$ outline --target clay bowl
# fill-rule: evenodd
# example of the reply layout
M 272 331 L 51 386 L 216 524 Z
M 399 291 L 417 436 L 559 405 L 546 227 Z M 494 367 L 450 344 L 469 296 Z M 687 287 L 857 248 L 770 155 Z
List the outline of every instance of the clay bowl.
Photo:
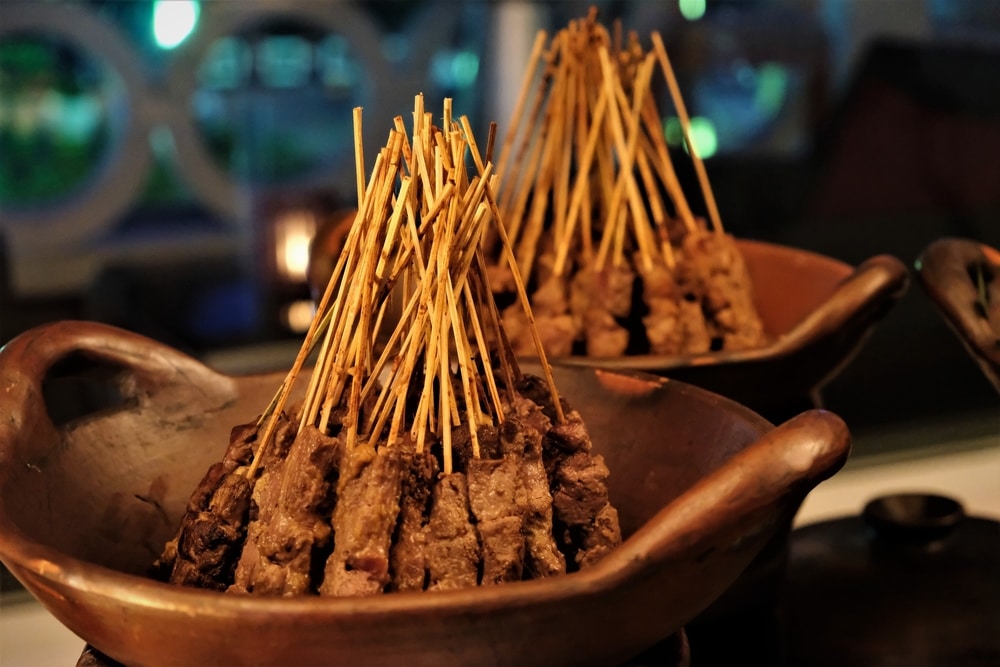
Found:
M 849 435 L 841 419 L 825 411 L 808 411 L 776 428 L 734 402 L 683 383 L 641 374 L 585 368 L 556 368 L 556 380 L 564 396 L 580 410 L 612 472 L 610 494 L 620 511 L 625 543 L 588 571 L 547 579 L 453 592 L 392 594 L 366 599 L 260 599 L 176 587 L 143 578 L 142 573 L 174 530 L 190 491 L 210 463 L 222 455 L 231 426 L 254 418 L 279 384 L 280 376 L 224 377 L 169 347 L 106 325 L 68 321 L 34 329 L 12 340 L 0 355 L 0 560 L 63 624 L 106 655 L 127 665 L 186 664 L 402 664 L 613 665 L 674 633 L 722 593 L 778 531 L 785 530 L 807 492 L 842 466 L 849 452 Z
M 555 360 L 562 364 L 607 368 L 640 370 L 682 380 L 728 397 L 774 420 L 783 420 L 804 408 L 821 405 L 818 394 L 856 354 L 876 324 L 905 293 L 909 282 L 907 267 L 889 254 L 872 257 L 855 267 L 817 253 L 764 242 L 736 239 L 754 284 L 756 305 L 772 342 L 765 347 L 741 352 L 713 352 L 691 356 L 633 355 L 615 358 L 568 357 Z M 309 278 L 314 294 L 323 292 L 352 219 L 351 211 L 341 211 L 327 220 L 318 231 L 311 250 Z
M 996 389 L 1000 393 L 1000 251 L 987 245 L 972 240 L 956 238 L 944 238 L 934 242 L 927 247 L 916 262 L 919 283 Z

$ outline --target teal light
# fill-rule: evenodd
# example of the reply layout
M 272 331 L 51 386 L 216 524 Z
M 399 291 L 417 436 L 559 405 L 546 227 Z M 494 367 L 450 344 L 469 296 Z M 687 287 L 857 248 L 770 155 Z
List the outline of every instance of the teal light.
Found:
M 696 21 L 704 16 L 706 9 L 706 0 L 679 0 L 679 10 L 683 17 L 689 21 Z
M 180 45 L 195 29 L 200 13 L 200 4 L 195 0 L 157 0 L 153 7 L 153 33 L 156 44 L 163 49 L 172 49 Z
M 475 83 L 479 68 L 479 58 L 477 54 L 469 51 L 463 51 L 456 54 L 452 64 L 452 71 L 453 77 L 457 85 L 461 87 L 468 87 Z

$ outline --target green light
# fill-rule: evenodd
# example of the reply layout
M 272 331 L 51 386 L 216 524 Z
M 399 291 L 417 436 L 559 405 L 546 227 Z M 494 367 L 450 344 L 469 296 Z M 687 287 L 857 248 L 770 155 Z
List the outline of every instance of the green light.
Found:
M 156 43 L 161 49 L 172 49 L 180 45 L 194 31 L 200 12 L 200 4 L 195 0 L 156 0 L 153 9 L 153 32 Z
M 683 17 L 689 21 L 696 21 L 704 16 L 706 9 L 706 0 L 679 0 L 679 10 Z
M 716 153 L 718 146 L 716 131 L 714 125 L 708 118 L 702 117 L 695 117 L 690 119 L 690 128 L 691 138 L 699 156 L 703 159 L 707 159 Z
M 699 156 L 705 160 L 717 152 L 718 142 L 716 130 L 713 123 L 707 118 L 698 116 L 690 119 L 690 132 Z M 680 121 L 678 117 L 668 117 L 663 120 L 664 135 L 668 145 L 674 147 L 683 145 L 686 153 L 687 150 Z
M 755 96 L 755 104 L 757 108 L 771 115 L 777 114 L 785 100 L 788 88 L 788 74 L 785 68 L 778 64 L 772 63 L 766 63 L 761 65 L 757 73 L 757 88 Z
M 676 147 L 683 143 L 683 134 L 679 118 L 675 117 L 669 117 L 664 120 L 664 134 L 668 145 Z

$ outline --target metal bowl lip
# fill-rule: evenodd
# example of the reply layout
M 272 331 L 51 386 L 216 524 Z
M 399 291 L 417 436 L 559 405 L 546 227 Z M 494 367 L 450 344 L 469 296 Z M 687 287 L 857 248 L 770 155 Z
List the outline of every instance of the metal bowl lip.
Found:
M 662 506 L 619 546 L 593 566 L 585 570 L 543 579 L 511 582 L 496 586 L 432 592 L 396 592 L 386 595 L 358 598 L 306 596 L 284 598 L 231 595 L 223 592 L 177 586 L 79 559 L 29 538 L 13 523 L 0 502 L 0 559 L 15 573 L 26 570 L 48 587 L 71 590 L 150 609 L 196 610 L 200 618 L 265 617 L 311 618 L 321 622 L 372 620 L 424 614 L 428 612 L 455 614 L 489 614 L 542 603 L 549 604 L 563 600 L 603 594 L 634 579 L 638 569 L 647 566 L 650 549 L 658 543 L 650 528 L 675 517 L 674 506 L 685 501 L 683 493 L 669 503 Z M 735 413 L 761 436 L 774 428 L 772 424 L 746 406 L 711 391 L 683 382 L 635 370 L 591 368 L 599 376 L 626 378 L 640 381 L 652 391 L 666 388 Z M 684 544 L 670 544 L 667 553 L 683 550 Z M 31 591 L 33 582 L 24 582 Z

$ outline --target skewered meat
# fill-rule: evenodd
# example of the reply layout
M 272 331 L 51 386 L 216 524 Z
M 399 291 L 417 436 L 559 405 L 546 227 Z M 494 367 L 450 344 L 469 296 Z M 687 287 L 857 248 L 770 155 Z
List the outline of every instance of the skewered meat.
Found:
M 569 311 L 566 282 L 562 277 L 552 274 L 550 268 L 542 272 L 547 277 L 535 292 L 532 298 L 535 325 L 546 354 L 555 357 L 563 357 L 572 355 L 574 342 L 581 334 L 581 318 Z M 521 355 L 535 355 L 534 342 L 526 315 L 518 303 L 506 308 L 503 314 L 503 320 L 507 335 L 516 354 Z
M 609 311 L 592 306 L 584 317 L 584 324 L 587 354 L 592 357 L 609 358 L 623 356 L 628 346 L 629 338 L 629 331 L 618 324 Z
M 614 317 L 627 317 L 632 309 L 632 296 L 635 273 L 629 265 L 623 262 L 622 264 L 609 266 L 596 273 L 594 299 L 605 307 Z
M 622 539 L 617 510 L 611 504 L 605 504 L 590 523 L 583 527 L 580 547 L 576 554 L 575 559 L 580 568 L 585 568 L 594 564 L 602 558 L 612 549 L 621 543 Z
M 523 572 L 525 552 L 525 541 L 523 537 L 524 518 L 527 499 L 523 487 L 519 482 L 520 466 L 512 457 L 505 456 L 500 459 L 474 459 L 470 461 L 467 473 L 469 488 L 470 505 L 481 538 L 483 569 L 481 584 L 485 585 L 520 580 Z
M 666 299 L 647 300 L 648 313 L 642 320 L 645 328 L 651 354 L 678 355 L 685 351 L 684 325 L 682 319 L 680 302 Z
M 411 447 L 405 451 L 406 467 L 401 485 L 401 505 L 395 534 L 390 551 L 390 562 L 391 586 L 393 590 L 422 590 L 426 582 L 427 571 L 426 554 L 427 545 L 425 531 L 429 517 L 431 496 L 438 469 L 437 460 L 427 452 L 416 454 Z
M 549 356 L 554 358 L 565 357 L 572 355 L 575 340 L 578 336 L 581 328 L 579 319 L 569 314 L 565 314 L 557 316 L 542 316 L 536 318 L 536 325 L 543 348 Z M 530 354 L 534 354 L 533 343 Z
M 390 554 L 390 567 L 392 575 L 392 589 L 401 591 L 423 590 L 427 576 L 428 562 L 428 542 L 426 528 L 429 518 L 429 507 L 438 467 L 436 459 L 428 452 L 418 453 L 411 451 L 407 441 L 406 456 L 408 465 L 401 484 L 401 504 L 397 530 Z
M 476 586 L 481 555 L 479 540 L 470 519 L 470 507 L 468 483 L 465 475 L 461 473 L 451 473 L 440 478 L 433 490 L 431 515 L 425 530 L 426 564 L 428 575 L 427 590 L 446 590 Z
M 310 572 L 315 554 L 327 547 L 332 527 L 324 517 L 333 506 L 337 475 L 343 450 L 343 441 L 323 434 L 311 424 L 300 430 L 282 464 L 264 472 L 256 484 L 254 497 L 257 507 L 257 517 L 250 524 L 244 549 L 235 575 L 234 592 L 253 592 L 265 595 L 300 595 L 310 591 Z
M 676 355 L 685 351 L 685 335 L 684 326 L 681 316 L 681 295 L 669 267 L 662 263 L 656 263 L 648 267 L 642 261 L 636 261 L 642 280 L 642 295 L 648 311 L 643 320 L 650 349 L 650 353 Z
M 609 473 L 601 455 L 591 457 L 588 452 L 578 451 L 565 458 L 556 468 L 553 482 L 553 507 L 555 514 L 563 523 L 572 526 L 589 524 L 608 502 L 608 492 L 606 483 Z
M 559 315 L 567 312 L 569 307 L 566 292 L 566 284 L 562 277 L 553 274 L 546 281 L 542 283 L 532 296 L 532 310 L 536 317 L 543 315 Z
M 360 443 L 346 455 L 338 487 L 338 501 L 333 513 L 333 524 L 335 547 L 326 564 L 323 582 L 319 589 L 320 595 L 349 596 L 364 596 L 382 593 L 389 580 L 389 551 L 400 507 L 400 492 L 405 460 L 400 447 L 379 447 L 377 451 L 371 443 Z
M 582 319 L 587 356 L 596 357 L 615 357 L 623 355 L 629 344 L 629 332 L 615 321 L 614 314 L 619 313 L 627 314 L 631 310 L 633 274 L 627 267 L 611 267 L 599 272 L 588 268 L 577 272 L 572 281 L 571 290 L 571 309 Z
M 526 549 L 526 561 L 525 566 L 533 577 L 543 577 L 566 572 L 565 559 L 558 549 L 553 534 L 553 502 L 549 487 L 549 483 L 542 457 L 542 442 L 546 432 L 551 428 L 551 422 L 537 405 L 527 399 L 515 400 L 514 407 L 517 417 L 506 420 L 500 430 L 501 442 L 506 455 L 521 463 L 521 482 L 524 488 L 525 504 L 524 532 Z
M 643 318 L 651 353 L 673 355 L 685 353 L 694 354 L 710 351 L 710 340 L 697 295 L 690 292 L 684 292 L 675 280 L 672 270 L 663 263 L 656 263 L 649 268 L 637 260 L 643 283 L 642 293 L 648 312 Z
M 685 352 L 692 354 L 697 354 L 711 351 L 711 338 L 702 308 L 695 295 L 691 294 L 685 294 L 683 299 L 679 301 L 680 313 L 680 320 L 684 327 Z
M 589 267 L 581 268 L 573 278 L 571 288 L 571 309 L 577 313 L 584 313 L 591 308 L 597 306 L 616 317 L 627 317 L 632 309 L 635 273 L 627 263 L 616 265 L 609 265 L 600 270 Z
M 257 427 L 235 431 L 230 455 L 213 468 L 195 495 L 173 557 L 178 581 L 250 594 L 368 596 L 391 590 L 439 590 L 549 576 L 567 571 L 566 553 L 574 555 L 573 567 L 614 540 L 614 515 L 606 510 L 606 470 L 600 457 L 592 458 L 583 423 L 564 425 L 566 411 L 580 421 L 558 395 L 549 367 L 543 362 L 545 381 L 523 377 L 485 286 L 480 241 L 495 209 L 489 167 L 473 177 L 460 154 L 476 142 L 461 140 L 456 126 L 445 133 L 425 122 L 412 144 L 395 129 L 365 190 L 371 197 L 343 241 L 344 262 L 338 261 L 296 360 L 271 405 L 263 432 L 279 434 L 252 447 Z M 321 340 L 321 347 L 300 414 L 293 422 L 282 413 L 309 352 Z M 553 318 L 568 317 L 564 285 L 548 284 L 551 254 L 543 247 L 540 298 Z M 391 301 L 394 285 L 406 292 L 398 325 L 380 346 L 374 342 Z M 601 275 L 603 294 L 631 297 L 632 273 L 616 270 Z M 575 488 L 559 474 L 584 488 L 576 494 L 601 507 L 574 515 L 553 497 L 553 490 L 572 501 Z M 537 339 L 523 284 L 517 280 L 518 309 L 525 309 L 525 341 Z M 562 439 L 573 452 L 546 453 L 547 444 Z M 614 318 L 604 299 L 592 309 Z M 439 184 L 448 183 L 428 200 L 431 182 Z M 419 102 L 414 117 L 427 121 Z M 404 143 L 416 154 L 415 160 L 404 154 Z
M 683 243 L 684 256 L 701 287 L 703 298 L 703 309 L 709 324 L 710 333 L 721 340 L 723 349 L 739 350 L 762 346 L 766 341 L 763 327 L 754 305 L 750 288 L 751 283 L 744 261 L 731 236 L 715 232 L 697 231 L 687 235 Z
M 256 422 L 236 426 L 231 430 L 230 441 L 222 460 L 212 465 L 200 481 L 189 499 L 185 514 L 175 537 L 166 544 L 160 557 L 152 568 L 156 576 L 177 584 L 221 589 L 228 585 L 238 552 L 233 553 L 232 545 L 241 538 L 245 519 L 243 502 L 249 507 L 250 487 L 239 484 L 237 480 L 227 481 L 252 459 L 254 444 L 258 435 Z
M 520 305 L 515 303 L 505 309 L 501 316 L 507 338 L 515 355 L 520 356 L 535 355 L 535 348 L 530 329 L 530 324 Z
M 176 546 L 176 558 L 170 577 L 170 583 L 220 590 L 224 590 L 231 580 L 245 528 L 246 515 L 249 508 L 252 488 L 248 480 L 237 472 L 225 476 L 214 493 L 206 510 L 186 518 Z

